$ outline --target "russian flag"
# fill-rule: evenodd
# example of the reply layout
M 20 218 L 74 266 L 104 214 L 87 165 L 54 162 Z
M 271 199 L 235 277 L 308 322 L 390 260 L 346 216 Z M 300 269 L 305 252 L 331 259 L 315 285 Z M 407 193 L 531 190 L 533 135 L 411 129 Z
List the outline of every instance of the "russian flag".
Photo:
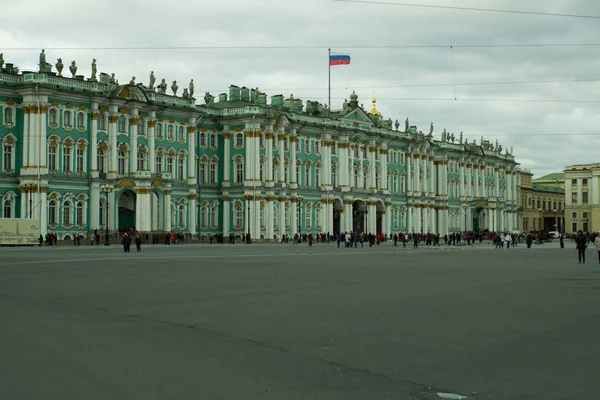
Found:
M 346 65 L 350 64 L 351 60 L 350 56 L 348 55 L 330 55 L 329 58 L 329 65 L 331 66 L 342 65 Z

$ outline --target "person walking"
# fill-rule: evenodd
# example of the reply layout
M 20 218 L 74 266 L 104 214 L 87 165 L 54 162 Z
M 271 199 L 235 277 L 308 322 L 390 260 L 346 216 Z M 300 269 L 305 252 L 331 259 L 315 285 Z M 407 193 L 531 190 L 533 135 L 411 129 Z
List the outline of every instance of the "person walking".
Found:
M 139 235 L 140 234 L 136 235 L 135 241 L 137 252 L 141 252 L 141 239 Z
M 576 247 L 578 251 L 578 254 L 579 264 L 581 264 L 583 260 L 584 265 L 585 263 L 585 250 L 587 246 L 587 239 L 586 237 L 581 230 L 579 230 L 575 241 L 576 243 Z
M 122 241 L 124 252 L 130 252 L 131 238 L 128 233 L 125 233 L 123 238 Z
M 598 234 L 595 239 L 594 244 L 595 245 L 598 252 L 599 260 L 599 265 L 600 263 L 600 234 Z

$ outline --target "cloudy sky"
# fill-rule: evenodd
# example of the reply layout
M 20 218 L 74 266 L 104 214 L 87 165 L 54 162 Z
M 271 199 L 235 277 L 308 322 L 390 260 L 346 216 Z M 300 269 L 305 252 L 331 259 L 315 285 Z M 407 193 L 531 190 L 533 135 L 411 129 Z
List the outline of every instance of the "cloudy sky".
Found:
M 6 2 L 0 15 L 0 48 L 6 62 L 13 62 L 24 70 L 36 68 L 40 48 L 46 48 L 48 63 L 61 56 L 65 65 L 76 59 L 80 73 L 89 76 L 92 57 L 98 58 L 98 71 L 116 74 L 122 84 L 135 76 L 145 84 L 152 69 L 158 79 L 176 80 L 182 88 L 193 78 L 198 99 L 207 91 L 216 94 L 225 91 L 230 84 L 258 88 L 270 95 L 281 94 L 327 102 L 327 50 L 351 53 L 352 65 L 332 68 L 332 101 L 334 110 L 355 90 L 368 110 L 374 90 L 383 116 L 402 121 L 406 118 L 425 131 L 432 120 L 438 136 L 443 128 L 471 139 L 498 139 L 505 148 L 512 146 L 518 161 L 537 176 L 561 170 L 568 164 L 599 161 L 600 136 L 600 19 L 457 10 L 343 2 L 327 0 L 236 0 L 120 1 L 30 0 L 26 10 L 17 2 Z M 528 0 L 425 0 L 419 4 L 600 16 L 599 0 Z

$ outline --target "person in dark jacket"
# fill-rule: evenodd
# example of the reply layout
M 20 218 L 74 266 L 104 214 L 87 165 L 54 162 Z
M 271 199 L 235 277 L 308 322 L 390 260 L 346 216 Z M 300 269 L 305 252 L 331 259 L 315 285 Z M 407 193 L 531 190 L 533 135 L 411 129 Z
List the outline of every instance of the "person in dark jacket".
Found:
M 135 241 L 137 252 L 141 252 L 141 239 L 139 235 L 140 234 L 136 235 Z
M 579 264 L 581 264 L 583 260 L 584 265 L 585 263 L 585 250 L 587 246 L 587 239 L 586 237 L 580 229 L 577 234 L 576 240 L 576 247 L 578 251 L 578 254 Z
M 122 243 L 124 248 L 124 252 L 130 252 L 131 238 L 128 233 L 125 233 L 123 238 Z

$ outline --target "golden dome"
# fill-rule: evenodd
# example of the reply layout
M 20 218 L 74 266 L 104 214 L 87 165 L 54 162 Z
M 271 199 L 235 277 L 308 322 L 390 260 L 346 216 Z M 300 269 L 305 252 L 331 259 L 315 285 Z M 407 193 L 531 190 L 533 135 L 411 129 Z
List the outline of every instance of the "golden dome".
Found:
M 373 106 L 370 112 L 369 113 L 370 115 L 374 115 L 377 116 L 382 117 L 382 115 L 376 108 L 376 99 L 377 98 L 373 97 L 372 102 Z

